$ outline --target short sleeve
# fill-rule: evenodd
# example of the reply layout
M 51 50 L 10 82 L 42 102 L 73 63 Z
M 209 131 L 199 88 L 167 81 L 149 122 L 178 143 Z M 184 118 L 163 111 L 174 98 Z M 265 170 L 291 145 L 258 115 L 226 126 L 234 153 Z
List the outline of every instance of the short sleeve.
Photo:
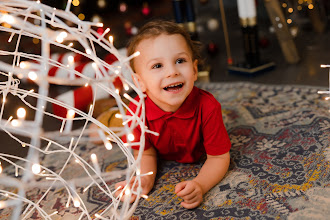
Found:
M 230 150 L 231 146 L 230 140 L 228 134 L 224 125 L 222 117 L 221 106 L 219 102 L 215 99 L 214 98 L 214 103 L 211 108 L 207 110 L 205 117 L 203 121 L 203 130 L 202 128 L 204 142 L 203 142 L 205 149 L 206 153 L 210 155 L 221 155 L 226 153 Z

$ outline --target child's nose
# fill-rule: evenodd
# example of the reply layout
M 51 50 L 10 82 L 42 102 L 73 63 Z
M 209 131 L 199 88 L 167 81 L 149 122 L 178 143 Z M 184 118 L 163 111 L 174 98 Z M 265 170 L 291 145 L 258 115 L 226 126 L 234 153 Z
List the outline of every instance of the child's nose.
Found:
M 169 67 L 168 65 L 167 76 L 167 77 L 171 77 L 179 75 L 179 72 L 175 65 L 170 65 Z

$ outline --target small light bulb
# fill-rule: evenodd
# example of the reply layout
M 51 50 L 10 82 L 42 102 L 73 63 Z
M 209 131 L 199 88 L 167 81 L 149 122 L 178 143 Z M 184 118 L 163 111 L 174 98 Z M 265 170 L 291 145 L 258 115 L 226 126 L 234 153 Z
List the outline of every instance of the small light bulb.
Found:
M 11 121 L 11 125 L 14 127 L 18 127 L 20 125 L 20 121 L 19 121 L 15 119 Z
M 56 37 L 56 41 L 59 43 L 63 43 L 64 39 L 64 38 L 59 35 L 59 36 Z
M 128 137 L 129 140 L 132 141 L 135 139 L 134 135 L 133 134 L 129 134 Z
M 122 115 L 118 113 L 116 113 L 115 116 L 117 118 L 122 118 Z
M 71 64 L 74 63 L 74 57 L 73 56 L 69 56 L 68 58 L 68 62 Z
M 35 174 L 39 174 L 41 171 L 41 166 L 38 164 L 33 164 L 32 167 L 32 172 Z
M 112 35 L 110 37 L 109 35 L 109 40 L 111 44 L 113 44 L 114 38 Z
M 136 57 L 140 55 L 140 52 L 138 51 L 133 54 L 135 58 Z
M 75 117 L 75 111 L 71 109 L 69 110 L 68 110 L 67 114 L 67 118 L 72 119 Z
M 61 36 L 63 39 L 67 37 L 68 36 L 67 32 L 63 31 L 62 31 L 59 36 Z
M 125 195 L 129 195 L 131 192 L 131 191 L 128 187 L 125 191 Z
M 20 68 L 24 69 L 27 68 L 28 68 L 29 65 L 28 62 L 24 62 L 24 61 L 20 63 Z
M 29 72 L 28 74 L 29 80 L 30 78 L 33 82 L 34 81 L 38 78 L 37 74 L 33 71 Z
M 111 150 L 112 148 L 112 144 L 110 142 L 106 142 L 105 146 L 107 150 Z
M 76 207 L 80 207 L 80 202 L 77 200 L 74 201 L 74 206 Z
M 96 154 L 92 153 L 94 154 L 91 154 L 91 158 L 93 162 L 96 162 L 97 158 Z
M 21 107 L 21 109 L 20 107 L 17 111 L 17 117 L 20 119 L 24 119 L 26 115 L 26 110 L 25 109 Z

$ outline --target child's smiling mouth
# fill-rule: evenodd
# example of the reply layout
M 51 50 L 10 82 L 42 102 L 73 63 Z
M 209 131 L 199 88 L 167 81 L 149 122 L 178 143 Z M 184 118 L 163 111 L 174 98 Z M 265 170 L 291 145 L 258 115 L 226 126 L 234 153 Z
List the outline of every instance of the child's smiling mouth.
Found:
M 165 91 L 175 91 L 180 90 L 183 86 L 185 84 L 181 83 L 174 83 L 176 84 L 172 84 L 163 88 Z

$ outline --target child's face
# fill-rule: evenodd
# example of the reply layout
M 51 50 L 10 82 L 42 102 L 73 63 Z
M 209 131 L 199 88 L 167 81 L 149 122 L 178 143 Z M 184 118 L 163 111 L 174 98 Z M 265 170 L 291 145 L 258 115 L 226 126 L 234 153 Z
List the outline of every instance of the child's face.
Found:
M 182 104 L 192 90 L 194 83 L 197 79 L 197 68 L 198 60 L 193 61 L 191 52 L 183 36 L 178 34 L 172 35 L 167 35 L 163 34 L 154 38 L 142 40 L 135 49 L 141 53 L 138 57 L 134 58 L 134 65 L 137 75 L 136 75 L 142 89 L 155 104 L 163 110 L 169 112 L 175 112 Z

